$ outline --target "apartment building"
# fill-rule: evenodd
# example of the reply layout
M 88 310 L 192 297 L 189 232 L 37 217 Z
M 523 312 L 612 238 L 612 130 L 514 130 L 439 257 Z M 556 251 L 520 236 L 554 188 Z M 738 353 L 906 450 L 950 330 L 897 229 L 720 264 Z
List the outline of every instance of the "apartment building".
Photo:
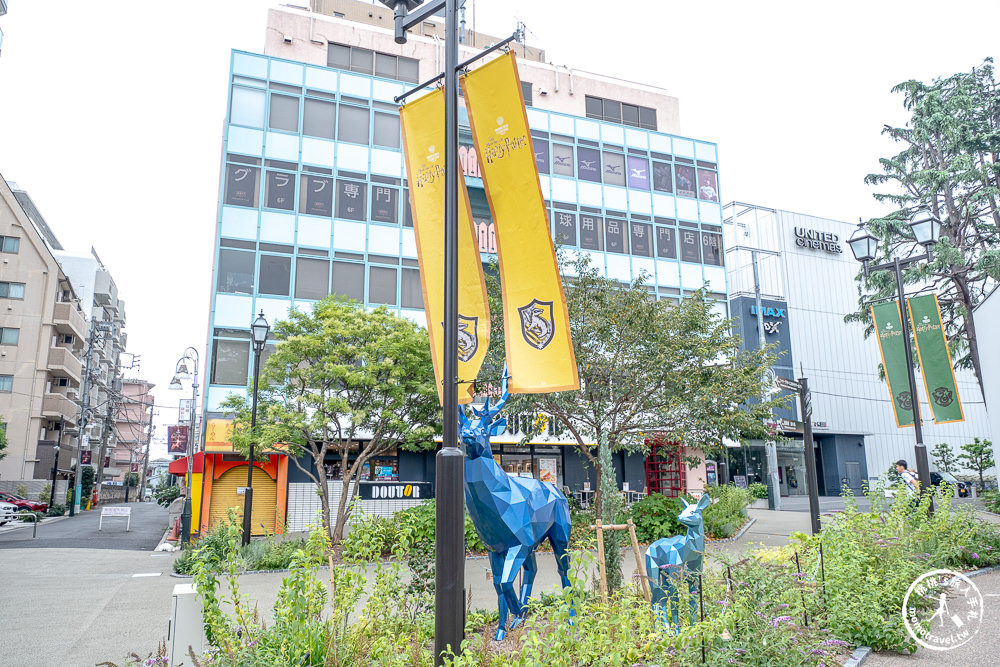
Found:
M 151 391 L 155 385 L 147 380 L 126 378 L 122 380 L 121 399 L 115 419 L 115 446 L 110 454 L 112 466 L 119 471 L 114 481 L 123 481 L 127 473 L 132 472 L 142 475 L 148 462 L 148 448 L 152 435 L 151 423 L 155 401 Z

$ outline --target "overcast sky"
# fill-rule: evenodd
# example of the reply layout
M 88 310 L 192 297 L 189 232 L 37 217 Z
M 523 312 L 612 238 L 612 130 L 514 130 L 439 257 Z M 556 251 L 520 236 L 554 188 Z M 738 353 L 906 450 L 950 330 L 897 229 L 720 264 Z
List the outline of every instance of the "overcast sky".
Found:
M 141 355 L 141 376 L 157 384 L 157 438 L 165 437 L 165 424 L 176 422 L 176 402 L 191 392 L 167 392 L 175 362 L 189 344 L 205 354 L 223 122 L 230 48 L 262 52 L 267 0 L 207 0 L 165 3 L 106 0 L 98 2 L 9 0 L 9 13 L 0 19 L 4 37 L 0 65 L 0 174 L 27 190 L 66 250 L 87 253 L 93 245 L 111 272 L 126 303 L 128 351 Z M 527 44 L 544 48 L 551 63 L 662 87 L 680 99 L 681 135 L 718 143 L 722 202 L 737 200 L 845 221 L 885 213 L 862 180 L 897 148 L 880 134 L 883 125 L 906 123 L 901 96 L 889 92 L 896 83 L 912 78 L 926 81 L 974 67 L 991 54 L 991 26 L 1000 25 L 1000 4 L 994 0 L 937 2 L 923 0 L 833 3 L 716 1 L 617 1 L 469 0 L 465 19 L 479 31 L 501 36 L 512 33 L 518 18 L 527 25 Z

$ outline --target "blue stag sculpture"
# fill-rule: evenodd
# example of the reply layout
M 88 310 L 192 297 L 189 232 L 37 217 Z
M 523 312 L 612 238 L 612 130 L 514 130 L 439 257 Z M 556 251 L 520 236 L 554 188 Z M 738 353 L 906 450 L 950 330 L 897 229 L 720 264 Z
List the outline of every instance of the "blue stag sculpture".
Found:
M 494 419 L 509 398 L 505 365 L 502 397 L 491 407 L 488 398 L 482 410 L 472 410 L 476 419 L 471 420 L 460 409 L 460 433 L 465 452 L 465 499 L 473 524 L 488 550 L 495 588 L 498 595 L 499 622 L 495 638 L 499 642 L 506 636 L 508 611 L 514 614 L 511 630 L 522 621 L 537 570 L 535 550 L 545 539 L 549 540 L 555 554 L 558 571 L 564 588 L 571 585 L 568 578 L 569 558 L 567 551 L 571 528 L 567 498 L 550 483 L 508 475 L 493 458 L 490 437 L 503 431 L 506 426 L 506 418 Z M 519 598 L 514 589 L 514 580 L 521 567 L 524 572 Z
M 705 538 L 702 511 L 710 505 L 712 499 L 705 493 L 697 503 L 689 503 L 681 497 L 684 507 L 677 520 L 687 528 L 687 535 L 661 538 L 650 545 L 645 552 L 646 570 L 651 582 L 651 605 L 660 625 L 670 630 L 665 603 L 669 596 L 671 606 L 671 614 L 675 629 L 679 622 L 679 597 L 676 586 L 681 576 L 687 581 L 691 595 L 691 623 L 695 620 L 696 601 L 694 596 L 697 574 L 702 573 Z

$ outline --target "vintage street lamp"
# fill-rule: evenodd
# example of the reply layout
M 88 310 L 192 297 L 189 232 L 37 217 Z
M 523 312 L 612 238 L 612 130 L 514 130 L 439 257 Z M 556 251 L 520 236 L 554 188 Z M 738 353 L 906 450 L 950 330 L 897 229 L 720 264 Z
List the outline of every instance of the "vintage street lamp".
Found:
M 248 468 L 248 482 L 245 490 L 242 544 L 249 544 L 251 535 L 252 495 L 253 497 L 252 481 L 254 462 L 254 444 L 258 397 L 258 386 L 260 370 L 260 360 L 269 332 L 270 328 L 262 310 L 251 326 L 251 335 L 254 354 L 254 378 L 251 417 L 251 434 L 247 464 Z
M 195 433 L 195 417 L 197 401 L 199 356 L 197 350 L 192 347 L 187 347 L 176 365 L 174 376 L 169 384 L 169 390 L 183 390 L 182 380 L 192 379 L 192 399 L 187 448 L 187 469 L 185 502 L 182 517 L 182 528 L 181 541 L 182 545 L 190 543 L 190 535 L 192 511 L 191 491 L 193 472 L 193 459 L 197 441 Z M 189 371 L 188 362 L 193 363 L 193 369 Z
M 922 429 L 910 340 L 910 326 L 906 307 L 904 286 L 902 280 L 903 268 L 914 263 L 933 260 L 933 246 L 939 239 L 941 223 L 927 208 L 916 210 L 908 224 L 914 235 L 915 241 L 926 249 L 925 254 L 901 259 L 894 256 L 891 261 L 873 265 L 869 265 L 878 255 L 879 240 L 859 220 L 859 225 L 848 241 L 854 255 L 857 260 L 863 263 L 866 277 L 872 271 L 891 270 L 895 273 L 897 298 L 901 320 L 914 426 L 915 444 L 915 460 L 922 493 L 932 488 L 927 450 L 923 440 Z

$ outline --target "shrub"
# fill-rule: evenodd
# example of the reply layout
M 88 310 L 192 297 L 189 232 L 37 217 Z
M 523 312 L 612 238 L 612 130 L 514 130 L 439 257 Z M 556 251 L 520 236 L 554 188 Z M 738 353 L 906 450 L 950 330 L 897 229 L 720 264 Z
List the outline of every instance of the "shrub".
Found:
M 45 485 L 39 494 L 39 501 L 49 504 L 51 503 L 51 483 L 46 483 Z
M 1000 492 L 994 491 L 988 491 L 990 492 L 983 493 L 981 497 L 985 510 L 1000 515 Z
M 644 543 L 650 543 L 660 538 L 684 533 L 687 529 L 676 520 L 683 508 L 680 498 L 671 498 L 659 493 L 654 493 L 634 503 L 631 508 L 631 516 L 636 528 L 636 535 L 639 542 Z
M 66 509 L 64 505 L 54 504 L 56 505 L 50 505 L 45 515 L 49 517 L 54 517 L 63 516 Z
M 159 505 L 167 507 L 177 498 L 181 496 L 180 487 L 178 486 L 166 486 L 159 489 L 154 493 L 154 497 Z
M 28 492 L 26 484 L 19 484 L 15 486 L 14 494 L 23 497 L 27 497 Z
M 38 521 L 45 517 L 44 513 L 37 511 L 33 511 L 25 510 L 18 513 L 19 520 L 23 522 Z M 37 519 L 28 519 L 29 515 L 34 515 Z
M 756 482 L 749 484 L 748 491 L 752 499 L 768 499 L 768 488 L 766 484 L 758 482 Z
M 751 500 L 749 491 L 732 485 L 717 486 L 710 493 L 714 502 L 702 512 L 706 534 L 715 538 L 730 538 L 747 520 L 747 508 Z

